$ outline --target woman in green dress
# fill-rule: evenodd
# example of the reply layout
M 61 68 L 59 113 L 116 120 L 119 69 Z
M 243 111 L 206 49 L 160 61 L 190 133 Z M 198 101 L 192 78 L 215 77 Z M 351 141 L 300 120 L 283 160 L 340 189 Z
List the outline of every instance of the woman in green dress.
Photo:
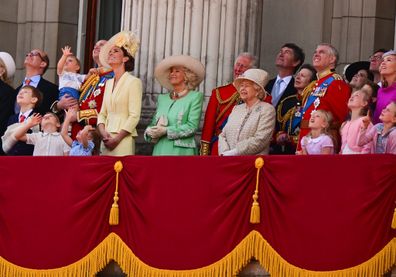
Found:
M 178 156 L 187 155 L 198 155 L 198 148 L 195 139 L 195 135 L 199 127 L 202 110 L 203 94 L 195 90 L 204 78 L 205 70 L 201 62 L 189 56 L 181 55 L 177 56 L 170 56 L 159 63 L 156 68 L 154 74 L 158 82 L 171 92 L 159 95 L 158 100 L 157 109 L 151 123 L 147 128 L 144 135 L 146 141 L 154 143 L 153 155 L 174 155 Z

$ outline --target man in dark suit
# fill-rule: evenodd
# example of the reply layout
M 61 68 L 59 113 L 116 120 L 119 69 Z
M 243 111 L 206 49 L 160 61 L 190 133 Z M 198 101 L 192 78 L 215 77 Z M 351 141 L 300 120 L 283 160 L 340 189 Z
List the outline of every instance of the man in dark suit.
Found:
M 51 111 L 50 107 L 58 98 L 59 93 L 58 86 L 48 81 L 42 77 L 48 68 L 49 66 L 49 59 L 47 53 L 39 49 L 34 49 L 27 53 L 24 63 L 25 71 L 25 77 L 23 82 L 16 90 L 15 97 L 22 86 L 29 85 L 35 87 L 41 91 L 43 95 L 43 100 L 41 104 L 37 109 L 38 112 L 43 115 L 47 112 Z M 15 113 L 19 113 L 19 108 L 18 104 L 15 104 Z
M 279 103 L 284 99 L 289 96 L 296 94 L 296 90 L 294 87 L 294 81 L 293 74 L 297 72 L 298 68 L 302 65 L 305 59 L 305 55 L 303 51 L 300 47 L 293 43 L 285 43 L 281 48 L 279 52 L 276 57 L 275 64 L 277 68 L 278 73 L 276 78 L 270 80 L 265 88 L 267 92 L 271 94 L 272 99 L 272 103 L 276 111 L 277 111 Z M 270 149 L 270 154 L 280 154 L 280 147 L 275 147 L 277 146 L 272 142 Z M 280 123 L 277 118 L 275 130 L 274 134 L 277 134 L 280 129 Z

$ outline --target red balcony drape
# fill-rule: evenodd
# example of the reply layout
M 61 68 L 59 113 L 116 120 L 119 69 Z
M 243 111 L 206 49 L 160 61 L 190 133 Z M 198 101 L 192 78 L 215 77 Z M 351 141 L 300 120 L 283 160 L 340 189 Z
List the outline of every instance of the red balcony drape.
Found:
M 334 155 L 330 156 L 263 156 L 264 164 L 259 181 L 260 224 L 253 224 L 249 221 L 256 178 L 255 157 L 147 157 L 143 156 L 113 157 L 0 157 L 0 273 L 12 272 L 20 274 L 53 270 L 60 276 L 74 263 L 74 268 L 111 234 L 115 234 L 136 257 L 138 266 L 125 268 L 129 260 L 117 261 L 122 255 L 121 248 L 108 244 L 105 250 L 96 253 L 97 264 L 80 269 L 97 273 L 111 258 L 116 260 L 127 273 L 137 277 L 142 267 L 152 271 L 152 276 L 162 276 L 158 272 L 174 276 L 187 270 L 191 273 L 183 276 L 194 276 L 194 270 L 209 270 L 237 250 L 241 258 L 235 259 L 228 268 L 241 269 L 253 255 L 270 271 L 282 267 L 291 270 L 306 270 L 311 273 L 344 270 L 364 265 L 366 271 L 375 265 L 366 263 L 377 258 L 380 263 L 373 272 L 384 272 L 396 262 L 396 232 L 391 226 L 396 200 L 396 155 Z M 115 189 L 114 163 L 119 160 L 124 164 L 119 176 L 119 224 L 111 227 L 108 222 Z M 240 244 L 252 234 L 257 234 L 254 242 L 245 247 Z M 284 260 L 283 265 L 271 264 L 271 260 Z M 229 276 L 236 273 L 225 272 L 216 276 Z

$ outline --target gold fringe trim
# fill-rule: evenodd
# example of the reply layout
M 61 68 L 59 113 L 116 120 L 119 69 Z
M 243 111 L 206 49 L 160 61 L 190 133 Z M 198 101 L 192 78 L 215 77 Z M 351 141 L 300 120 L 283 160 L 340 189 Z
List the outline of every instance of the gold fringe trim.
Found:
M 261 223 L 260 222 L 260 207 L 258 201 L 258 196 L 259 176 L 261 168 L 264 166 L 264 162 L 263 158 L 259 157 L 260 158 L 256 158 L 255 163 L 255 168 L 257 169 L 256 178 L 256 182 L 255 191 L 252 197 L 253 199 L 250 218 L 250 223 L 255 224 Z
M 114 169 L 116 173 L 116 186 L 113 199 L 114 202 L 113 203 L 110 211 L 109 222 L 110 225 L 118 225 L 119 223 L 119 210 L 118 201 L 119 199 L 118 194 L 119 178 L 119 174 L 122 170 L 123 169 L 123 165 L 121 161 L 117 161 L 114 165 Z
M 234 250 L 218 261 L 205 267 L 189 270 L 170 270 L 154 268 L 141 261 L 115 233 L 110 233 L 109 236 L 85 257 L 78 261 L 67 266 L 55 269 L 43 270 L 37 270 L 22 268 L 7 261 L 0 257 L 0 276 L 37 277 L 35 276 L 46 277 L 91 276 L 99 272 L 112 260 L 116 261 L 128 276 L 151 277 L 209 277 L 234 276 L 249 263 L 252 257 L 255 257 L 264 268 L 270 273 L 272 277 L 334 277 L 381 276 L 389 271 L 396 263 L 396 238 L 393 238 L 385 247 L 369 260 L 359 265 L 345 269 L 333 271 L 311 271 L 299 268 L 289 263 L 281 257 L 257 231 L 252 231 L 236 246 Z
M 394 210 L 392 222 L 391 227 L 394 229 L 396 229 L 396 207 Z

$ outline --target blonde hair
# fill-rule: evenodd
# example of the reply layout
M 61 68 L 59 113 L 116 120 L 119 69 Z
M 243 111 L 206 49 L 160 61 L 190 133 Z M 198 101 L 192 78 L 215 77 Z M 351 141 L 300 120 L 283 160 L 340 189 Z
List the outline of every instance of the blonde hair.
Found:
M 184 74 L 185 78 L 184 78 L 186 86 L 189 89 L 187 90 L 192 90 L 196 88 L 199 85 L 200 81 L 198 77 L 194 72 L 189 69 L 185 67 L 183 67 L 184 71 Z
M 0 77 L 1 80 L 9 85 L 11 85 L 12 81 L 12 79 L 7 77 L 9 76 L 8 75 L 7 68 L 3 60 L 0 57 L 0 67 L 4 68 L 4 72 Z
M 362 88 L 357 91 L 354 93 L 358 92 L 362 94 L 363 96 L 363 101 L 365 101 L 368 103 L 363 107 L 362 107 L 359 113 L 359 115 L 363 116 L 367 115 L 367 113 L 369 109 L 372 97 L 371 98 L 370 92 L 364 89 L 363 88 L 365 84 L 364 84 Z M 372 89 L 372 87 L 369 88 Z
M 332 123 L 333 117 L 331 113 L 331 112 L 324 110 L 316 110 L 315 113 L 319 113 L 325 121 L 326 123 L 326 125 L 322 131 L 323 134 L 329 135 L 329 130 Z

